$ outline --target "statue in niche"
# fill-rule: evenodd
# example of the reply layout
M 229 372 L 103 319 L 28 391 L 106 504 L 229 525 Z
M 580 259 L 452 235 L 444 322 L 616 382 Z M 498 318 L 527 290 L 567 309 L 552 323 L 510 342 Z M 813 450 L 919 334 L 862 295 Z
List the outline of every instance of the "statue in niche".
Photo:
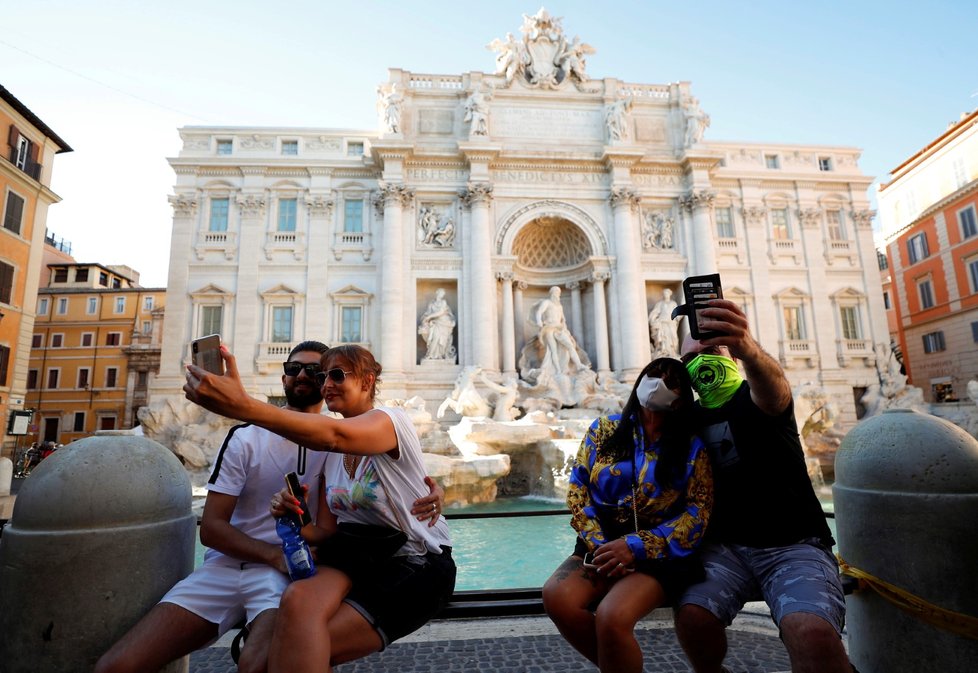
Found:
M 496 61 L 496 68 L 495 75 L 504 75 L 507 86 L 510 84 L 523 63 L 523 59 L 520 46 L 512 34 L 508 32 L 505 41 L 497 38 L 487 45 L 486 48 L 497 52 Z
M 563 309 L 560 300 L 561 289 L 557 286 L 552 286 L 549 292 L 549 298 L 539 302 L 534 313 L 534 322 L 540 329 L 538 337 L 544 346 L 543 368 L 548 368 L 555 373 L 571 372 L 585 368 L 577 352 L 577 345 L 567 326 Z
M 498 384 L 487 378 L 482 371 L 480 378 L 485 386 L 495 393 L 492 397 L 493 407 L 492 420 L 503 422 L 515 420 L 522 412 L 515 406 L 519 391 L 517 380 L 512 377 L 506 378 L 502 384 Z
M 458 374 L 452 394 L 442 402 L 437 412 L 437 417 L 442 418 L 449 407 L 459 415 L 463 416 L 488 417 L 491 412 L 490 406 L 475 387 L 475 375 L 482 371 L 480 366 L 467 366 Z
M 385 93 L 381 87 L 378 87 L 378 92 L 381 97 L 380 104 L 382 115 L 382 119 L 384 127 L 388 133 L 400 133 L 401 105 L 403 101 L 403 97 L 397 92 L 397 83 L 391 85 L 391 91 Z
M 660 357 L 678 357 L 678 324 L 672 317 L 672 312 L 677 306 L 676 301 L 672 299 L 673 293 L 671 289 L 667 288 L 663 290 L 663 298 L 655 304 L 649 315 L 650 336 L 653 347 L 653 358 Z
M 630 96 L 618 100 L 607 105 L 605 109 L 605 121 L 607 128 L 610 141 L 620 141 L 628 138 L 627 115 L 632 110 L 633 100 Z
M 454 363 L 456 355 L 456 350 L 453 344 L 453 332 L 456 325 L 455 316 L 445 298 L 445 291 L 442 287 L 435 290 L 435 297 L 429 304 L 419 323 L 418 332 L 426 342 L 427 348 L 423 361 L 448 361 Z
M 710 117 L 701 109 L 696 101 L 692 100 L 686 106 L 684 111 L 686 119 L 685 147 L 689 148 L 701 141 L 706 129 L 710 124 Z
M 469 96 L 464 103 L 464 115 L 463 120 L 470 123 L 469 137 L 484 136 L 489 136 L 488 123 L 489 109 L 488 102 L 492 96 L 479 90 L 474 90 Z
M 575 36 L 569 45 L 565 39 L 561 38 L 561 46 L 555 61 L 558 67 L 564 71 L 566 77 L 573 77 L 582 82 L 589 80 L 585 72 L 587 55 L 596 53 L 595 49 L 589 45 L 581 42 L 579 36 Z

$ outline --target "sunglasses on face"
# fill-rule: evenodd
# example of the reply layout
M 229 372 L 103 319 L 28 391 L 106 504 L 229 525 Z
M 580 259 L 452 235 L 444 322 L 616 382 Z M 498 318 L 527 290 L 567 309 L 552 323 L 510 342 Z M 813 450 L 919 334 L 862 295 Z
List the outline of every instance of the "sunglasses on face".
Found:
M 334 383 L 341 384 L 345 381 L 346 377 L 353 374 L 353 372 L 348 372 L 338 368 L 333 368 L 325 372 L 321 371 L 315 374 L 315 378 L 318 385 L 321 387 L 325 385 L 328 379 L 333 381 Z
M 319 373 L 321 372 L 321 365 L 318 363 L 304 363 L 293 361 L 283 362 L 283 368 L 285 375 L 293 377 L 298 376 L 299 372 L 304 370 L 308 377 L 313 378 Z
M 693 352 L 685 354 L 680 357 L 680 361 L 685 365 L 692 361 L 695 358 L 700 355 L 724 355 L 719 346 L 708 346 L 697 352 Z

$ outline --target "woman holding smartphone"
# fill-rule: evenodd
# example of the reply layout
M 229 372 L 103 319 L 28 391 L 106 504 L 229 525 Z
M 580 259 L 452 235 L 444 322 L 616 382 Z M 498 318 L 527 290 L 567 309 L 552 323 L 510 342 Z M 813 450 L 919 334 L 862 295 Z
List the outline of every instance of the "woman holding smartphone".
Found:
M 343 523 L 367 524 L 403 532 L 406 540 L 388 560 L 341 569 L 322 565 L 315 576 L 292 583 L 283 594 L 269 654 L 269 672 L 331 671 L 330 667 L 383 649 L 391 642 L 421 627 L 448 602 L 454 589 L 456 569 L 452 557 L 448 529 L 443 517 L 432 527 L 411 515 L 413 501 L 428 492 L 418 436 L 408 415 L 400 408 L 374 406 L 381 367 L 368 350 L 354 344 L 329 348 L 322 356 L 322 371 L 317 375 L 327 407 L 342 418 L 291 412 L 250 398 L 241 383 L 233 356 L 221 347 L 228 373 L 219 377 L 191 365 L 184 390 L 188 399 L 216 413 L 258 425 L 311 449 L 335 453 L 325 464 L 323 496 L 316 525 L 304 527 L 303 534 L 313 543 L 330 538 Z M 281 492 L 273 500 L 273 510 L 296 509 L 297 500 Z
M 702 568 L 694 555 L 706 528 L 712 504 L 712 475 L 708 456 L 701 441 L 693 433 L 692 416 L 693 394 L 689 375 L 680 361 L 662 357 L 648 364 L 638 378 L 621 414 L 596 419 L 588 430 L 572 468 L 567 501 L 578 536 L 574 552 L 553 574 L 542 590 L 545 609 L 567 641 L 605 673 L 641 673 L 643 657 L 634 634 L 635 623 L 652 610 L 677 598 L 685 587 L 702 578 Z

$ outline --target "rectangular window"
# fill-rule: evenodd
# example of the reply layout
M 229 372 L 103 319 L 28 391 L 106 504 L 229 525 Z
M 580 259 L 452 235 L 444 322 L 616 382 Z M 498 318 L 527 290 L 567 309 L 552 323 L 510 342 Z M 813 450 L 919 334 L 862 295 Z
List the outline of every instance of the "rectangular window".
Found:
M 81 334 L 81 346 L 86 348 L 92 346 L 94 341 L 94 334 L 89 332 Z
M 943 331 L 938 331 L 922 335 L 924 350 L 925 353 L 931 353 L 943 351 L 945 350 L 945 341 Z
M 73 422 L 73 432 L 84 432 L 85 428 L 85 412 L 75 412 Z
M 4 262 L 0 262 L 0 302 L 10 304 L 12 298 L 14 278 L 14 267 Z
M 25 200 L 18 195 L 8 191 L 4 215 L 3 224 L 4 228 L 14 233 L 19 235 L 21 230 Z
M 721 207 L 715 209 L 716 218 L 717 234 L 718 238 L 735 238 L 732 216 L 732 207 Z
M 857 307 L 851 306 L 842 306 L 840 310 L 842 333 L 843 338 L 849 340 L 856 340 L 861 338 L 860 333 Z
M 117 368 L 113 367 L 108 367 L 106 370 L 106 375 L 105 384 L 107 388 L 115 388 L 117 383 L 117 376 L 118 372 Z
M 57 389 L 59 381 L 60 370 L 56 369 L 48 369 L 47 386 L 48 389 Z
M 151 322 L 149 321 L 142 321 L 142 334 L 146 335 L 150 334 L 152 329 Z
M 84 389 L 89 386 L 89 382 L 90 368 L 79 368 L 78 373 L 78 382 L 77 387 Z
M 233 141 L 230 139 L 218 139 L 216 142 L 216 151 L 217 155 L 231 155 L 233 147 Z
M 199 337 L 214 334 L 220 334 L 222 329 L 223 306 L 201 306 Z
M 146 390 L 148 383 L 148 372 L 144 371 L 138 371 L 137 373 L 136 388 L 140 390 Z
M 929 250 L 925 233 L 921 232 L 911 237 L 907 242 L 909 261 L 912 264 L 925 258 L 929 255 Z
M 790 224 L 788 216 L 788 208 L 782 208 L 771 210 L 772 238 L 780 240 L 785 240 L 791 238 Z
M 43 297 L 45 298 L 39 298 L 38 303 L 38 309 L 37 311 L 38 315 L 46 315 L 48 312 L 49 302 L 49 298 Z
M 56 333 L 51 335 L 50 344 L 51 348 L 61 348 L 63 345 L 63 341 L 64 335 L 60 333 Z
M 935 305 L 931 281 L 929 280 L 923 280 L 918 282 L 918 292 L 922 310 L 933 307 Z
M 292 232 L 296 231 L 297 199 L 292 198 L 288 199 L 279 199 L 278 204 L 278 231 L 283 232 Z
M 828 233 L 830 240 L 839 241 L 846 240 L 846 234 L 843 219 L 843 213 L 839 210 L 831 210 L 826 212 L 828 229 Z
M 768 169 L 780 169 L 780 161 L 778 155 L 774 154 L 765 155 L 765 164 Z
M 143 311 L 146 312 L 151 312 L 154 307 L 154 297 L 150 296 L 144 298 Z
M 35 369 L 29 369 L 27 376 L 26 387 L 30 390 L 36 390 L 38 387 L 38 376 L 39 372 Z
M 0 345 L 0 386 L 8 386 L 8 374 L 10 354 L 10 348 L 6 346 Z
M 281 144 L 281 151 L 282 155 L 290 156 L 294 156 L 298 155 L 298 140 L 283 140 Z
M 346 200 L 344 207 L 344 218 L 343 231 L 349 233 L 358 233 L 363 231 L 363 201 L 359 200 Z
M 340 341 L 346 343 L 356 343 L 362 341 L 362 307 L 342 307 L 341 316 L 342 329 Z
M 364 142 L 347 142 L 347 156 L 362 156 L 364 153 Z
M 114 313 L 119 314 L 125 312 L 126 297 L 115 297 L 115 304 Z
M 968 270 L 968 274 L 972 293 L 978 293 L 978 258 L 974 258 L 966 262 Z
M 89 277 L 89 267 L 82 267 L 80 268 L 76 268 L 75 273 L 75 282 L 87 282 Z
M 58 299 L 57 312 L 58 315 L 63 315 L 67 314 L 68 308 L 68 298 L 63 297 Z
M 229 198 L 212 198 L 210 202 L 209 232 L 225 232 L 228 228 Z
M 888 291 L 883 292 L 884 307 L 887 311 L 891 309 L 890 296 Z
M 976 224 L 976 214 L 975 207 L 972 205 L 958 212 L 958 219 L 961 227 L 962 239 L 966 239 L 975 236 L 978 232 L 978 224 Z
M 293 310 L 293 306 L 277 306 L 272 308 L 272 328 L 271 341 L 278 343 L 286 343 L 292 341 L 292 330 Z
M 113 289 L 117 289 L 121 287 L 121 280 L 118 278 L 113 278 L 112 281 L 112 287 Z
M 53 282 L 58 283 L 68 283 L 68 271 L 67 267 L 59 267 L 54 270 L 54 277 Z
M 98 297 L 88 297 L 86 305 L 86 313 L 89 315 L 93 315 L 97 313 L 98 307 Z
M 44 335 L 39 333 L 35 333 L 32 337 L 32 349 L 42 348 L 44 340 Z
M 105 346 L 116 346 L 120 345 L 121 333 L 117 332 L 111 332 L 106 334 L 106 339 Z
M 116 423 L 116 416 L 104 416 L 99 419 L 99 430 L 111 430 L 115 429 Z
M 831 157 L 818 157 L 818 166 L 819 170 L 824 172 L 833 170 Z
M 973 340 L 976 343 L 978 343 L 978 321 L 971 323 L 971 328 Z
M 784 307 L 783 312 L 785 327 L 785 335 L 787 340 L 804 340 L 806 337 L 804 319 L 801 307 Z
M 99 285 L 107 288 L 108 282 L 108 274 L 105 272 L 100 272 L 99 277 Z

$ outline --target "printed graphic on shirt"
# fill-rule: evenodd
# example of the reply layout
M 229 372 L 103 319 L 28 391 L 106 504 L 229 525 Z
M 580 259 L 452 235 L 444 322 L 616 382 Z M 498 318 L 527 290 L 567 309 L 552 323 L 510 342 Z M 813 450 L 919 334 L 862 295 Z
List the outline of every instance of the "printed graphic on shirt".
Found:
M 701 438 L 707 449 L 715 467 L 720 468 L 730 467 L 738 463 L 740 459 L 733 437 L 731 429 L 727 421 L 707 426 L 701 431 Z
M 368 511 L 378 509 L 378 491 L 381 487 L 379 476 L 372 460 L 367 460 L 362 473 L 352 484 L 350 488 L 337 485 L 330 486 L 327 493 L 327 500 L 330 510 L 334 512 L 367 510 Z

